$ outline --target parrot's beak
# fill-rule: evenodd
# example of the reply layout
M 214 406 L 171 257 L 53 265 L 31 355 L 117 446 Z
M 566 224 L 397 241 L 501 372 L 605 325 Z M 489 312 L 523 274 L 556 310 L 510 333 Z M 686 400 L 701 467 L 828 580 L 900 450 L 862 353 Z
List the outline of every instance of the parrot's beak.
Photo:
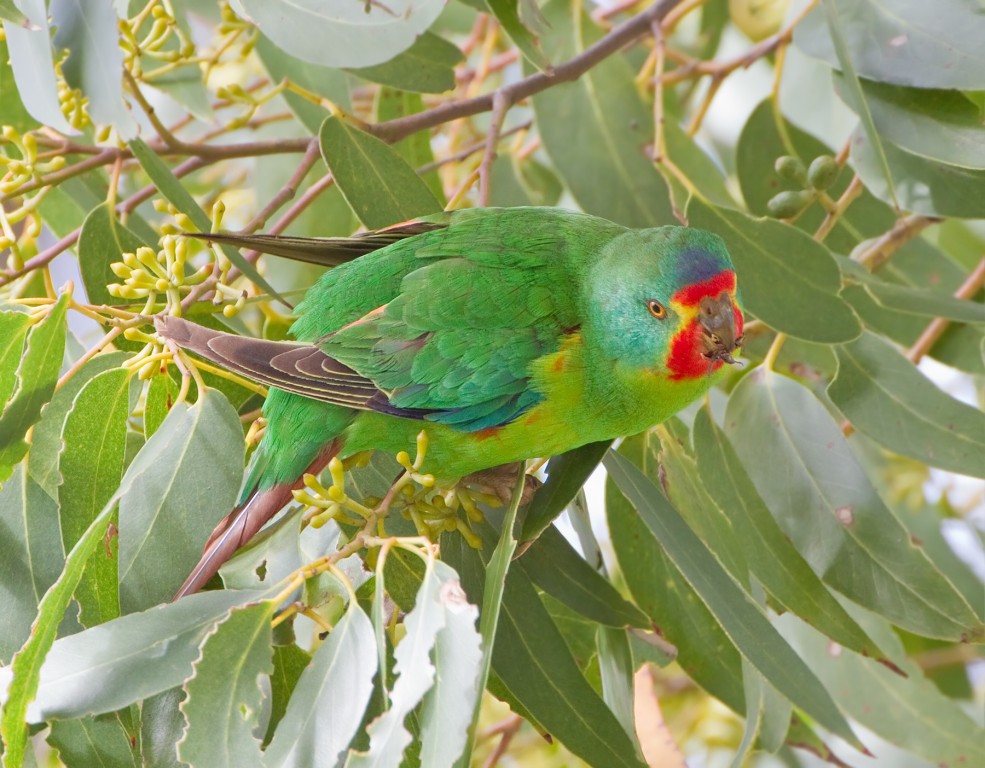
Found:
M 737 335 L 736 312 L 732 299 L 728 293 L 723 292 L 717 297 L 706 297 L 701 300 L 698 321 L 703 331 L 702 342 L 704 358 L 714 361 L 719 361 L 731 364 L 739 364 L 731 355 L 741 346 L 742 340 L 741 335 Z

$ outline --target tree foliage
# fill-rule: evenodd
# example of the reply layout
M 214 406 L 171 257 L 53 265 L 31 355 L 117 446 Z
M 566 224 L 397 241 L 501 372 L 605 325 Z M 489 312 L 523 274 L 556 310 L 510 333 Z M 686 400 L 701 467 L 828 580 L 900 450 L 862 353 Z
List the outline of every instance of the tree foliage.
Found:
M 13 768 L 51 758 L 69 766 L 464 766 L 510 753 L 532 765 L 579 759 L 592 766 L 682 765 L 682 752 L 727 750 L 733 760 L 853 760 L 859 752 L 942 766 L 985 765 L 982 725 L 965 711 L 977 695 L 967 675 L 985 638 L 980 532 L 968 520 L 975 501 L 927 497 L 928 477 L 985 476 L 985 415 L 928 380 L 920 361 L 934 359 L 979 386 L 985 373 L 985 57 L 985 18 L 973 0 L 667 0 L 596 8 L 574 0 L 334 0 L 330 3 L 162 0 L 0 0 L 0 579 L 3 766 Z M 181 232 L 238 231 L 338 237 L 452 207 L 559 204 L 641 228 L 681 221 L 721 234 L 733 255 L 747 315 L 743 366 L 703 402 L 645 434 L 552 458 L 532 505 L 497 507 L 433 489 L 417 458 L 379 456 L 309 479 L 297 502 L 221 570 L 221 588 L 168 603 L 239 490 L 246 450 L 256 445 L 263 388 L 168 347 L 153 333 L 153 314 L 181 314 L 208 326 L 277 340 L 287 336 L 292 306 L 323 268 L 181 237 Z M 608 471 L 603 506 L 580 489 L 601 461 Z M 580 539 L 580 552 L 554 525 L 565 510 Z

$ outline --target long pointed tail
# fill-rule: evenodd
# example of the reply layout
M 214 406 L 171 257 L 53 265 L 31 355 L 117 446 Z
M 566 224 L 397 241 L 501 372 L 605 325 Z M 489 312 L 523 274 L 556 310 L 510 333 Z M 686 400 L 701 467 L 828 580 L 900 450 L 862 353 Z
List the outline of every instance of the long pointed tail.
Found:
M 243 503 L 238 506 L 218 524 L 206 544 L 201 558 L 174 596 L 174 600 L 198 591 L 209 581 L 240 547 L 244 546 L 292 497 L 292 491 L 302 487 L 304 473 L 318 474 L 341 449 L 343 443 L 337 439 L 327 445 L 293 482 L 279 484 L 265 490 L 255 492 Z

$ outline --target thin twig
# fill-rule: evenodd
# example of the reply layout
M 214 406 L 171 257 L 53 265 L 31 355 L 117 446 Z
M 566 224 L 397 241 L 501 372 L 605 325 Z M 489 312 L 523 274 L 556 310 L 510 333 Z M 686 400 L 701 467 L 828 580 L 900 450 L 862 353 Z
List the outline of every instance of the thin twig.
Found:
M 906 354 L 907 358 L 916 365 L 930 350 L 950 324 L 951 320 L 939 316 L 931 322 Z M 983 257 L 976 267 L 954 294 L 954 298 L 967 300 L 974 296 L 985 284 L 985 257 Z
M 244 232 L 251 233 L 262 227 L 270 216 L 284 204 L 295 196 L 298 188 L 311 169 L 316 163 L 320 156 L 319 145 L 311 143 L 297 168 L 288 180 L 263 208 L 243 228 Z
M 652 23 L 661 21 L 681 0 L 659 0 L 645 11 L 621 24 L 584 51 L 556 67 L 549 73 L 536 73 L 499 89 L 510 105 L 560 83 L 574 81 L 597 64 L 647 33 Z M 432 109 L 371 126 L 369 131 L 386 142 L 394 142 L 411 134 L 453 120 L 489 111 L 493 108 L 494 92 L 472 98 L 446 103 Z
M 875 240 L 863 250 L 853 254 L 852 258 L 871 272 L 878 270 L 896 251 L 931 225 L 941 222 L 941 218 L 931 216 L 911 215 L 897 220 L 892 228 Z
M 493 107 L 490 124 L 486 137 L 484 153 L 479 168 L 479 207 L 485 207 L 489 205 L 490 189 L 490 180 L 492 165 L 496 158 L 498 142 L 503 123 L 510 105 L 505 94 L 502 90 L 498 90 L 494 93 L 493 102 Z
M 0 287 L 1 287 L 26 274 L 47 264 L 61 253 L 75 245 L 79 239 L 81 228 L 78 228 L 61 239 L 51 246 L 30 259 L 19 269 L 11 273 L 0 274 Z M 153 185 L 147 185 L 115 207 L 118 214 L 131 213 L 135 208 L 158 192 L 157 187 Z M 173 173 L 177 178 L 206 166 L 209 162 L 197 157 L 187 160 L 175 167 Z

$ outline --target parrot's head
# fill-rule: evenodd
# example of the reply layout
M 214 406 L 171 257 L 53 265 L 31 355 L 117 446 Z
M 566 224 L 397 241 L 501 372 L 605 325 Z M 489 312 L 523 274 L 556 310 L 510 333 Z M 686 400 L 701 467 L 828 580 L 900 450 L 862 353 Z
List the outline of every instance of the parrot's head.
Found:
M 732 356 L 742 344 L 743 320 L 734 265 L 722 239 L 708 231 L 667 225 L 656 229 L 629 231 L 613 239 L 604 250 L 589 282 L 590 322 L 594 336 L 604 339 L 604 348 L 611 358 L 628 367 L 666 375 L 674 380 L 704 377 L 721 369 L 724 363 L 737 363 Z

